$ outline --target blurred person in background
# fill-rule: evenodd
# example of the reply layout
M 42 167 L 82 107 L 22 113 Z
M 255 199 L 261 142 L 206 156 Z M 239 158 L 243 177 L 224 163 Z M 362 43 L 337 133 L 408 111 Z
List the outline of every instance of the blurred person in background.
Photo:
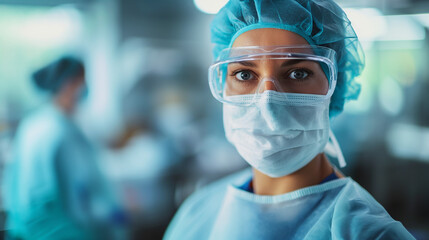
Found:
M 105 180 L 101 174 L 97 165 L 95 150 L 73 120 L 76 110 L 86 94 L 85 70 L 83 64 L 79 59 L 69 56 L 65 56 L 35 72 L 32 77 L 37 88 L 50 94 L 50 102 L 23 119 L 19 126 L 15 137 L 13 159 L 5 171 L 5 186 L 3 195 L 7 216 L 7 235 L 9 239 L 112 239 L 112 231 L 105 226 L 124 220 L 117 208 L 113 195 L 107 189 Z
M 246 1 L 232 0 L 217 15 L 211 25 L 212 40 L 216 62 L 209 69 L 209 82 L 212 93 L 216 99 L 223 103 L 223 117 L 226 136 L 252 168 L 225 178 L 193 194 L 181 207 L 168 228 L 164 239 L 414 239 L 401 223 L 394 220 L 374 198 L 356 182 L 345 176 L 332 165 L 324 152 L 335 154 L 341 167 L 346 165 L 338 144 L 330 128 L 330 119 L 342 112 L 345 101 L 358 98 L 360 87 L 353 79 L 361 73 L 363 66 L 363 53 L 356 35 L 346 15 L 338 5 L 330 0 L 310 0 L 306 1 L 284 0 L 273 1 L 255 0 Z
M 165 86 L 161 86 L 162 78 L 154 74 L 149 74 L 139 78 L 124 95 L 121 101 L 121 112 L 123 127 L 111 142 L 109 147 L 105 149 L 103 155 L 106 171 L 121 193 L 122 204 L 127 210 L 131 222 L 133 235 L 136 239 L 145 238 L 161 238 L 164 231 L 175 210 L 175 188 L 177 183 L 174 169 L 180 164 L 182 158 L 178 150 L 174 145 L 174 140 L 171 135 L 167 135 L 159 125 L 160 120 L 156 113 L 160 106 L 158 98 L 163 97 L 160 91 Z

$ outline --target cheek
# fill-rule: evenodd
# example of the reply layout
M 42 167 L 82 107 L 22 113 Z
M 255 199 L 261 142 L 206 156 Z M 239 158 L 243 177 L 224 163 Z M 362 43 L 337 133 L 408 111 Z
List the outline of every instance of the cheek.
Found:
M 329 84 L 328 81 L 326 81 L 323 89 L 325 92 L 328 92 L 329 88 Z
M 311 94 L 324 95 L 328 93 L 329 89 L 329 83 L 326 81 L 317 81 L 313 82 L 306 87 L 305 91 L 301 92 L 307 94 Z
M 320 94 L 327 94 L 327 93 L 329 90 L 329 84 L 326 78 L 325 77 L 325 81 L 323 81 L 323 83 L 316 84 L 313 89 L 314 89 L 313 93 Z

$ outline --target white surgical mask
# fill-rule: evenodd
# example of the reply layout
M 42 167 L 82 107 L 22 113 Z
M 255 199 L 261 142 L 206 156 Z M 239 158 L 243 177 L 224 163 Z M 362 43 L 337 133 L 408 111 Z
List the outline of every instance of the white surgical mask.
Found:
M 258 97 L 256 104 L 249 106 L 240 106 L 224 104 L 223 110 L 224 126 L 227 138 L 236 148 L 242 157 L 254 168 L 271 177 L 279 177 L 291 174 L 305 166 L 318 154 L 322 152 L 329 139 L 329 108 L 330 98 L 323 95 L 281 93 L 274 91 L 266 91 L 256 97 Z M 233 96 L 230 98 L 246 98 L 250 96 L 242 95 L 240 96 Z

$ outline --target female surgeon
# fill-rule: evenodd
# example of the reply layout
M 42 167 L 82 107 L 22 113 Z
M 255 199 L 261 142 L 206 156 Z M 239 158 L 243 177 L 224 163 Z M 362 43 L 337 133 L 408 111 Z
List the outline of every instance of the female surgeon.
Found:
M 346 165 L 334 136 L 330 130 L 330 119 L 341 112 L 346 100 L 357 98 L 360 89 L 354 78 L 361 73 L 363 66 L 363 54 L 356 35 L 346 15 L 340 7 L 331 0 L 230 0 L 212 21 L 211 30 L 214 56 L 216 60 L 209 70 L 209 82 L 212 93 L 216 99 L 223 103 L 223 117 L 226 136 L 252 168 L 228 177 L 197 191 L 182 205 L 166 232 L 165 239 L 414 239 L 400 222 L 393 220 L 381 205 L 357 183 L 334 168 L 324 153 L 327 148 L 335 149 L 341 166 Z
M 33 74 L 33 81 L 39 89 L 50 94 L 50 102 L 28 116 L 20 123 L 15 138 L 14 146 L 15 150 L 12 161 L 7 167 L 5 173 L 5 187 L 3 196 L 7 212 L 7 231 L 8 239 L 111 239 L 107 236 L 102 236 L 109 232 L 101 229 L 106 218 L 94 210 L 96 204 L 97 209 L 110 209 L 109 197 L 104 194 L 102 179 L 95 162 L 95 152 L 92 146 L 79 129 L 73 120 L 74 113 L 85 91 L 84 68 L 83 64 L 80 60 L 73 57 L 63 57 L 51 63 Z M 105 200 L 99 200 L 101 195 Z

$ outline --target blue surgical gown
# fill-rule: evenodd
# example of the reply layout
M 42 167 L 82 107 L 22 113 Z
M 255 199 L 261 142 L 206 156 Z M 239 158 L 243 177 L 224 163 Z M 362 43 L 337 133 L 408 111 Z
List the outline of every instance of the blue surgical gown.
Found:
M 252 176 L 249 169 L 223 179 L 200 190 L 187 199 L 171 222 L 164 237 L 165 240 L 176 239 L 244 239 L 248 240 L 255 239 L 414 239 L 400 222 L 393 220 L 381 205 L 365 190 L 358 184 L 350 178 L 341 178 L 317 185 L 308 187 L 284 194 L 273 196 L 267 196 L 257 195 L 243 190 L 239 187 Z
M 17 130 L 14 141 L 14 151 L 11 163 L 6 166 L 3 193 L 3 198 L 7 215 L 7 221 L 6 228 L 9 235 L 23 239 L 108 239 L 99 234 L 109 232 L 98 228 L 102 227 L 94 223 L 97 217 L 94 210 L 95 205 L 102 206 L 96 199 L 95 194 L 102 185 L 100 181 L 101 174 L 96 166 L 94 150 L 76 125 L 57 108 L 53 104 L 49 104 L 23 120 Z

